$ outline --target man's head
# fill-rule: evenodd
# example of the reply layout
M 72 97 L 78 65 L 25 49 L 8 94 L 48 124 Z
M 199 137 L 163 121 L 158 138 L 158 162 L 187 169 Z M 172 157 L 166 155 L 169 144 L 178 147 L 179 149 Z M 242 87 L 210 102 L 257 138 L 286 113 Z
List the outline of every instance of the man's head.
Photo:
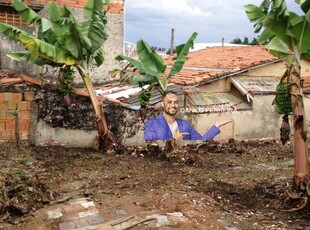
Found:
M 173 91 L 168 91 L 163 97 L 163 103 L 162 101 L 163 111 L 164 113 L 171 116 L 175 116 L 178 111 L 179 105 L 179 101 L 177 93 Z

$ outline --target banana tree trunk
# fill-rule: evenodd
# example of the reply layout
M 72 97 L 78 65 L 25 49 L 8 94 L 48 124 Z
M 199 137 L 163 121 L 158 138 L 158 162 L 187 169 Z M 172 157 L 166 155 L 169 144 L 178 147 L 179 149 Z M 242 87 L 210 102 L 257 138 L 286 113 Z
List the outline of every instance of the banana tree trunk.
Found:
M 82 69 L 78 68 L 78 70 L 83 80 L 90 97 L 91 101 L 94 111 L 94 117 L 99 137 L 99 148 L 104 148 L 113 143 L 114 139 L 112 134 L 108 127 L 105 115 L 103 109 L 98 100 L 95 94 L 95 91 L 89 75 L 89 74 L 85 73 Z
M 305 112 L 303 100 L 303 95 L 300 75 L 301 69 L 300 65 L 296 60 L 291 67 L 288 74 L 290 86 L 290 90 L 292 103 L 293 115 L 294 137 L 294 158 L 295 166 L 294 185 L 296 189 L 300 189 L 304 190 L 305 186 L 309 181 L 309 165 L 308 148 L 306 127 L 305 116 Z

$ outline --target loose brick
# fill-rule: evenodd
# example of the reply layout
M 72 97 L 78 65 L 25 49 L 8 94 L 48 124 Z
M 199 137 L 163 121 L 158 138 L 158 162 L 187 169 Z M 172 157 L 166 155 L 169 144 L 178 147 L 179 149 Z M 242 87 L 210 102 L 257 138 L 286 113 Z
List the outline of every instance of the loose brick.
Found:
M 6 121 L 5 124 L 5 130 L 8 131 L 15 131 L 15 121 Z
M 13 93 L 9 92 L 5 92 L 4 95 L 4 99 L 2 100 L 7 101 L 13 101 Z
M 8 102 L 0 102 L 0 111 L 4 111 L 8 109 Z
M 30 118 L 30 111 L 21 111 L 20 114 L 20 120 L 29 120 Z
M 30 124 L 29 120 L 20 120 L 18 124 L 19 124 L 19 131 L 23 132 L 28 131 L 29 131 L 30 125 Z
M 5 122 L 0 122 L 0 131 L 5 131 Z
M 16 110 L 17 108 L 17 102 L 15 101 L 8 101 L 10 102 L 6 102 L 8 103 L 7 107 L 9 107 L 6 109 L 11 110 Z
M 29 132 L 27 131 L 23 132 L 21 132 L 19 133 L 20 137 L 21 142 L 22 141 L 29 140 Z
M 13 101 L 22 101 L 22 93 L 13 93 Z
M 10 131 L 2 131 L 1 133 L 0 131 L 1 139 L 2 140 L 14 140 L 13 133 Z
M 0 111 L 0 120 L 5 120 L 6 118 L 6 111 Z
M 6 120 L 14 120 L 15 122 L 16 117 L 14 113 L 16 111 L 14 110 L 7 110 L 6 113 Z
M 21 111 L 30 111 L 30 107 L 31 103 L 28 101 L 22 101 L 18 102 L 18 104 L 17 109 Z
M 35 95 L 34 92 L 24 92 L 24 97 L 25 101 L 33 101 L 35 99 Z
M 81 211 L 85 209 L 82 205 L 78 204 L 73 204 L 75 205 L 66 205 L 62 207 L 64 211 L 64 212 L 68 213 L 73 212 L 77 212 Z

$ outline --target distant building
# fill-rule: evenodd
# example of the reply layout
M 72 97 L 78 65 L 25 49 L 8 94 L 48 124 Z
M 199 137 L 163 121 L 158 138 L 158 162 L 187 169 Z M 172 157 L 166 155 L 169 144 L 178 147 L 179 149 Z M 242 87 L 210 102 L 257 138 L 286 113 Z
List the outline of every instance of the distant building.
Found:
M 192 52 L 200 50 L 207 48 L 214 47 L 222 46 L 229 47 L 242 46 L 246 46 L 248 45 L 236 44 L 227 43 L 223 43 L 217 42 L 219 43 L 194 43 L 194 45 L 190 50 L 190 52 Z

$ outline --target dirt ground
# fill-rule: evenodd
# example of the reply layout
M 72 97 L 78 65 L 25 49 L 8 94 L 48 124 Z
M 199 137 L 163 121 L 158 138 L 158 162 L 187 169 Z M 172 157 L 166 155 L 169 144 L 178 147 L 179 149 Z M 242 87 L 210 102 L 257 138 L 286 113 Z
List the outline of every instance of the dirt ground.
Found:
M 294 167 L 292 147 L 279 144 L 276 140 L 238 141 L 231 141 L 225 143 L 213 142 L 183 147 L 164 157 L 160 147 L 151 145 L 146 148 L 129 148 L 125 150 L 120 150 L 117 155 L 108 155 L 94 150 L 76 149 L 61 147 L 30 147 L 22 146 L 19 150 L 12 144 L 0 144 L 0 182 L 1 188 L 0 229 L 35 229 L 38 225 L 43 224 L 49 229 L 57 229 L 57 225 L 46 217 L 46 211 L 52 206 L 56 206 L 57 201 L 67 198 L 89 197 L 95 202 L 102 217 L 107 221 L 119 218 L 116 210 L 122 210 L 131 215 L 164 214 L 174 212 L 181 212 L 188 221 L 169 226 L 164 226 L 159 229 L 202 229 L 310 229 L 310 210 L 309 205 L 301 211 L 293 212 L 288 212 L 293 202 L 287 202 L 287 191 L 292 190 L 292 179 Z M 150 229 L 146 224 L 131 229 Z

